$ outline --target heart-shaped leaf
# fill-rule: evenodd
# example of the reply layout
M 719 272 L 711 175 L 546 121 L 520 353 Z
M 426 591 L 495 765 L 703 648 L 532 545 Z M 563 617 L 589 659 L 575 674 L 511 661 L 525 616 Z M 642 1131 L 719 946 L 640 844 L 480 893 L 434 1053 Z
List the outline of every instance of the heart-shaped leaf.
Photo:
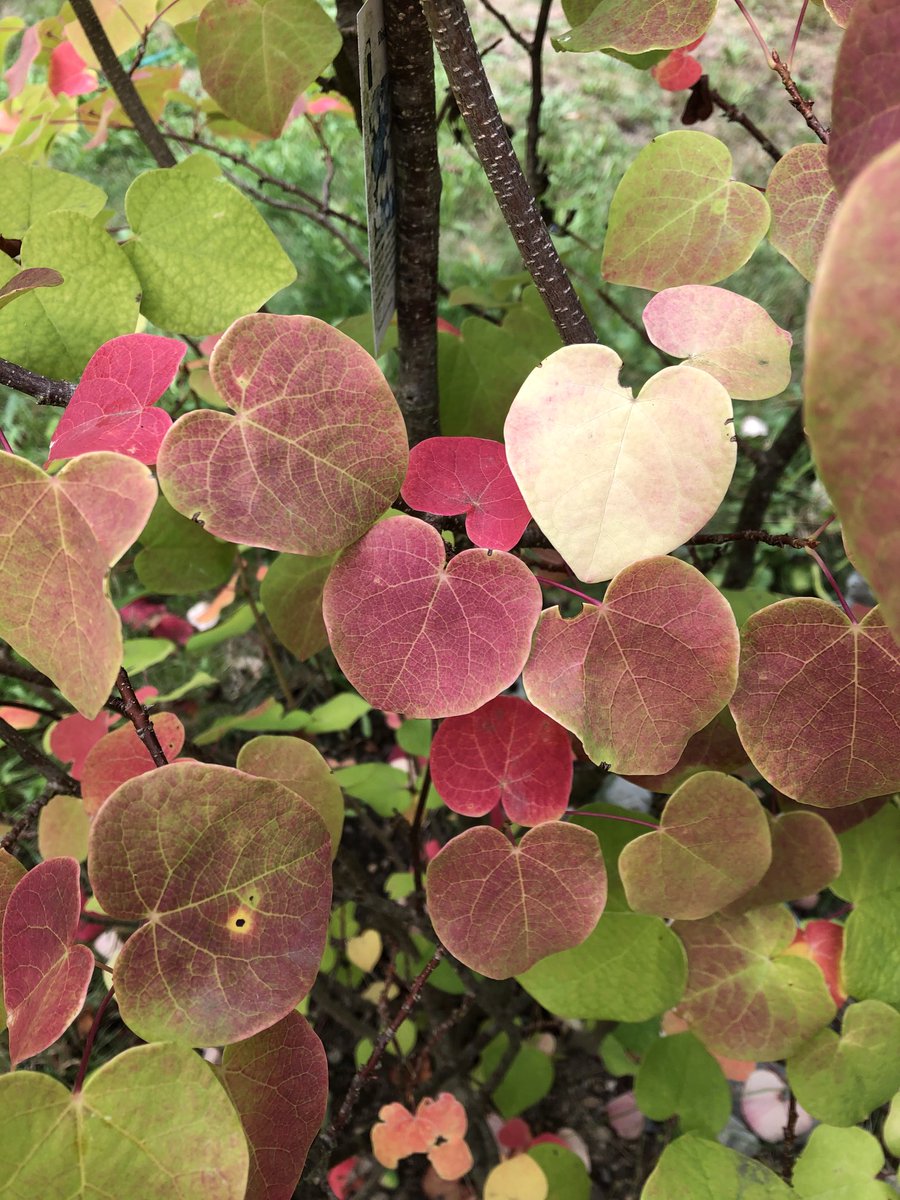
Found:
M 19 297 L 37 288 L 60 286 L 64 281 L 59 272 L 48 268 L 35 267 L 23 270 L 12 276 L 0 289 L 0 310 Z
M 407 475 L 401 490 L 404 499 L 412 508 L 441 515 L 466 514 L 466 532 L 475 545 L 504 551 L 512 549 L 520 539 L 530 519 L 530 514 L 507 463 L 506 452 L 502 443 L 471 437 L 439 437 L 427 439 L 412 448 Z
M 124 783 L 102 807 L 90 831 L 89 875 L 97 901 L 110 916 L 147 921 L 130 938 L 115 964 L 114 984 L 123 1020 L 146 1041 L 158 1037 L 191 1045 L 224 1044 L 248 1038 L 287 1014 L 310 991 L 324 948 L 330 900 L 330 840 L 322 819 L 307 803 L 275 781 L 254 778 L 231 768 L 183 762 L 161 768 Z
M 743 627 L 739 679 L 731 706 L 741 740 L 758 771 L 774 786 L 793 799 L 821 808 L 832 808 L 895 791 L 900 785 L 900 651 L 876 607 L 855 625 L 835 606 L 820 599 L 802 598 L 778 602 L 751 616 Z
M 83 1090 L 76 1097 L 49 1075 L 26 1071 L 0 1076 L 0 1100 L 5 1118 L 0 1125 L 0 1169 L 8 1195 L 49 1200 L 93 1196 L 133 1196 L 151 1200 L 244 1200 L 248 1173 L 248 1149 L 239 1118 L 226 1093 L 206 1063 L 190 1050 L 172 1044 L 136 1046 L 113 1058 L 89 1076 Z
M 297 97 L 325 71 L 341 48 L 341 35 L 335 23 L 314 0 L 213 0 L 203 7 L 197 29 L 197 54 L 203 86 L 226 113 L 250 128 L 277 139 Z
M 828 168 L 828 148 L 820 143 L 803 143 L 794 147 L 777 162 L 770 175 L 766 188 L 766 196 L 771 212 L 771 223 L 768 235 L 770 242 L 808 281 L 813 279 L 828 230 L 839 201 Z
M 790 1187 L 765 1165 L 704 1136 L 688 1134 L 678 1138 L 667 1146 L 643 1189 L 641 1200 L 723 1200 L 727 1197 L 743 1200 L 796 1200 Z
M 344 824 L 344 803 L 341 789 L 327 762 L 313 745 L 298 738 L 264 735 L 252 739 L 241 748 L 236 761 L 237 768 L 257 777 L 274 779 L 311 805 L 323 820 L 330 838 L 332 860 L 336 856 Z
M 154 768 L 152 756 L 132 725 L 128 723 L 113 731 L 105 734 L 90 750 L 84 762 L 82 777 L 82 798 L 85 812 L 91 816 L 95 815 L 109 797 L 121 784 Z M 182 723 L 174 713 L 162 712 L 153 718 L 154 731 L 168 761 L 173 763 L 184 745 L 185 733 Z
M 795 1195 L 804 1200 L 893 1200 L 894 1188 L 882 1178 L 885 1171 L 885 1156 L 878 1139 L 864 1129 L 845 1129 L 822 1125 L 812 1131 L 806 1146 L 795 1164 L 792 1180 Z M 882 1134 L 885 1144 L 889 1144 L 886 1133 Z
M 3 236 L 10 239 L 21 239 L 33 223 L 44 214 L 65 210 L 80 212 L 92 219 L 103 209 L 107 196 L 99 187 L 76 175 L 28 162 L 24 158 L 11 154 L 5 154 L 0 163 L 0 190 L 3 196 Z
M 260 596 L 267 618 L 280 642 L 302 661 L 324 648 L 329 643 L 322 613 L 322 596 L 325 583 L 335 560 L 334 554 L 318 557 L 282 554 L 278 556 L 270 566 L 260 586 Z
M 255 314 L 236 322 L 216 345 L 210 365 L 216 387 L 236 414 L 196 410 L 179 419 L 167 434 L 158 456 L 159 483 L 170 504 L 185 516 L 202 518 L 208 531 L 231 541 L 307 555 L 327 555 L 360 537 L 396 498 L 406 468 L 408 452 L 403 417 L 377 364 L 356 343 L 323 322 L 310 317 Z
M 711 284 L 720 281 L 746 263 L 768 229 L 770 214 L 765 197 L 756 189 L 731 179 L 732 157 L 727 145 L 702 132 L 676 131 L 657 137 L 639 154 L 620 181 L 610 207 L 602 265 L 603 277 L 608 281 L 657 291 L 684 284 Z
M 767 813 L 772 846 L 771 864 L 759 882 L 728 907 L 729 914 L 810 895 L 826 887 L 840 873 L 841 857 L 838 839 L 825 819 L 813 812 L 793 811 L 773 817 Z
M 873 587 L 895 639 L 900 642 L 900 494 L 897 489 L 893 448 L 900 436 L 900 408 L 892 401 L 900 386 L 900 350 L 892 315 L 900 304 L 900 277 L 896 265 L 896 247 L 900 232 L 900 209 L 896 202 L 900 181 L 900 145 L 892 147 L 870 165 L 847 195 L 836 214 L 821 259 L 807 320 L 804 418 L 817 470 L 835 505 L 855 563 Z M 900 23 L 900 11 L 892 10 L 892 20 Z M 891 69 L 895 82 L 900 82 L 900 74 Z
M 715 12 L 717 0 L 665 0 L 649 5 L 643 0 L 604 0 L 589 6 L 591 11 L 587 19 L 553 41 L 556 49 L 579 52 L 613 49 L 630 54 L 639 54 L 656 49 L 673 49 L 687 46 L 705 34 Z
M 726 707 L 707 725 L 690 738 L 675 766 L 665 773 L 654 775 L 628 774 L 627 778 L 632 782 L 652 792 L 671 793 L 693 775 L 706 770 L 719 771 L 726 774 L 734 774 L 749 766 L 749 761 L 738 736 L 730 710 Z
M 875 1109 L 888 1101 L 900 1086 L 900 1058 L 896 1052 L 900 1042 L 900 1015 L 894 1007 L 877 1000 L 867 1000 L 850 1005 L 844 1012 L 841 1036 L 829 1029 L 821 1030 L 788 1059 L 788 1079 L 799 1101 L 814 1117 L 831 1125 L 842 1126 L 853 1125 L 866 1120 Z
M 443 721 L 433 739 L 430 761 L 433 783 L 449 808 L 468 817 L 484 816 L 502 802 L 507 817 L 519 825 L 531 826 L 560 818 L 566 810 L 572 783 L 573 759 L 570 737 L 564 729 L 526 701 L 512 696 L 500 696 L 472 713 Z
M 551 821 L 527 832 L 516 847 L 498 830 L 488 826 L 473 827 L 449 841 L 429 864 L 426 880 L 428 908 L 437 935 L 450 952 L 468 966 L 490 978 L 501 979 L 523 972 L 545 957 L 583 942 L 598 922 L 606 900 L 606 874 L 599 845 L 591 833 L 576 826 Z
M 689 1031 L 654 1039 L 635 1075 L 635 1099 L 641 1111 L 654 1121 L 664 1121 L 677 1114 L 680 1128 L 714 1137 L 725 1125 L 731 1113 L 732 1101 L 730 1088 L 718 1062 Z
M 120 617 L 105 591 L 106 573 L 137 537 L 153 507 L 158 489 L 147 467 L 115 453 L 99 452 L 74 459 L 52 478 L 21 457 L 0 453 L 0 489 L 5 494 L 0 516 L 0 635 L 36 668 L 51 677 L 65 698 L 87 718 L 96 717 L 109 695 L 123 658 Z
M 772 849 L 766 815 L 755 793 L 742 782 L 717 772 L 704 772 L 692 777 L 672 794 L 663 811 L 659 829 L 639 837 L 624 848 L 618 863 L 629 906 L 634 910 L 677 919 L 694 920 L 711 915 L 739 897 L 760 880 L 771 863 Z
M 68 857 L 47 860 L 33 868 L 17 882 L 7 900 L 2 928 L 4 1001 L 9 1029 L 9 1055 L 13 1066 L 51 1046 L 64 1032 L 82 1009 L 94 967 L 93 955 L 88 947 L 74 944 L 81 910 L 81 896 L 78 861 Z
M 25 874 L 25 869 L 16 858 L 4 850 L 0 850 L 0 930 L 2 930 L 3 917 L 10 896 L 15 887 Z M 2 936 L 0 936 L 0 1030 L 6 1026 L 6 1013 L 2 995 Z
M 656 773 L 668 770 L 678 761 L 690 736 L 706 725 L 730 697 L 737 677 L 738 635 L 731 609 L 717 589 L 694 568 L 676 558 L 651 558 L 622 570 L 607 589 L 603 605 L 585 605 L 578 616 L 565 620 L 557 607 L 543 612 L 524 674 L 525 691 L 532 703 L 578 735 L 593 762 L 607 762 L 616 773 Z
M 791 378 L 790 354 L 792 343 L 791 334 L 778 326 L 761 306 L 738 294 L 722 288 L 699 285 L 686 285 L 661 292 L 651 299 L 643 311 L 644 325 L 652 342 L 667 353 L 686 360 L 686 364 L 706 371 L 721 383 L 733 399 L 758 400 L 777 395 L 787 387 Z
M 835 1007 L 821 972 L 812 962 L 785 953 L 796 933 L 795 919 L 785 906 L 771 906 L 734 917 L 718 915 L 697 921 L 678 922 L 672 927 L 686 948 L 689 970 L 686 991 L 677 1011 L 710 1050 L 733 1057 L 760 1060 L 779 1059 L 791 1054 L 834 1017 Z
M 726 390 L 709 374 L 687 366 L 669 367 L 648 380 L 637 397 L 617 382 L 622 361 L 612 349 L 596 345 L 577 345 L 558 350 L 531 373 L 514 400 L 504 428 L 509 464 L 534 519 L 580 579 L 589 582 L 606 580 L 635 561 L 674 550 L 711 519 L 726 492 L 734 470 L 736 448 L 732 438 L 733 406 Z
M 251 1152 L 246 1200 L 285 1200 L 292 1195 L 302 1172 L 309 1147 L 321 1128 L 328 1097 L 328 1066 L 324 1047 L 303 1016 L 293 1011 L 271 1027 L 246 1040 L 225 1049 L 220 1077 L 241 1119 Z
M 142 334 L 127 334 L 104 344 L 92 356 L 51 440 L 48 461 L 73 457 L 95 450 L 113 450 L 150 465 L 155 462 L 159 446 L 173 419 L 163 411 L 152 407 L 172 382 L 187 348 L 180 340 Z
M 325 585 L 323 611 L 331 647 L 341 667 L 357 691 L 375 707 L 413 717 L 442 717 L 471 712 L 510 686 L 524 667 L 541 604 L 540 588 L 525 564 L 510 555 L 478 549 L 464 551 L 446 563 L 446 546 L 437 530 L 416 518 L 400 516 L 380 522 L 339 558 Z

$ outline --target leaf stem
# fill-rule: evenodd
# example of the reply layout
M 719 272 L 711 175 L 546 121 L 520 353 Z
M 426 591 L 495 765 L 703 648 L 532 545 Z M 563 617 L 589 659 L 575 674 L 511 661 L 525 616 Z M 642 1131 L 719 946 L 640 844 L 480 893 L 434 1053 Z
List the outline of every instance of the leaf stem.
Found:
M 802 0 L 802 3 L 794 31 L 786 64 L 789 71 L 792 69 L 795 53 L 808 5 L 809 0 Z
M 744 17 L 754 36 L 762 49 L 767 61 L 767 64 L 771 66 L 772 60 L 772 53 L 769 48 L 763 35 L 743 0 L 734 0 L 739 10 Z
M 604 813 L 596 811 L 571 808 L 567 808 L 565 813 L 583 816 L 588 816 L 618 821 L 640 825 L 655 830 L 659 829 L 656 823 L 615 814 Z
M 834 576 L 819 553 L 813 547 L 806 547 L 806 552 L 815 560 L 834 592 L 842 609 L 853 624 L 858 624 L 857 618 L 848 604 Z
M 111 986 L 98 1007 L 86 1039 L 82 1056 L 78 1071 L 73 1087 L 73 1095 L 78 1095 L 82 1089 L 87 1071 L 90 1057 L 99 1028 L 114 993 L 114 987 Z
M 285 707 L 288 712 L 294 707 L 295 702 L 292 692 L 277 657 L 276 651 L 264 622 L 264 618 L 256 602 L 246 574 L 246 563 L 239 553 L 236 560 L 241 585 L 252 613 L 257 630 L 262 641 L 265 653 L 273 670 L 285 703 Z
M 602 606 L 602 602 L 599 600 L 571 587 L 540 576 L 535 575 L 535 579 L 542 585 L 547 587 L 556 588 L 567 592 L 587 602 L 596 606 Z

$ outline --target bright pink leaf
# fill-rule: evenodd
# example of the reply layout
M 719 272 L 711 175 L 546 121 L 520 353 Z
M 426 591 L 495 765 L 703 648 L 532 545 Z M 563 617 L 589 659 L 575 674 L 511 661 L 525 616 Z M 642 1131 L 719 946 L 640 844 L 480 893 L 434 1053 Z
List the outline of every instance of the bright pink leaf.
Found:
M 154 765 L 151 755 L 139 738 L 133 726 L 129 723 L 102 736 L 86 755 L 82 773 L 82 794 L 85 810 L 91 816 L 96 814 L 111 794 L 124 782 L 153 769 Z M 173 713 L 163 712 L 153 717 L 153 726 L 163 751 L 170 762 L 176 759 L 183 746 L 185 734 L 181 721 Z
M 69 773 L 76 781 L 81 779 L 85 761 L 90 750 L 104 735 L 118 718 L 114 714 L 102 709 L 96 718 L 89 720 L 77 713 L 65 716 L 50 730 L 49 743 L 51 752 L 64 763 L 70 763 Z
M 810 921 L 798 930 L 793 942 L 785 952 L 807 958 L 816 964 L 823 973 L 833 1001 L 839 1009 L 848 999 L 841 976 L 841 961 L 844 943 L 844 927 L 835 921 L 819 919 Z
M 548 955 L 579 945 L 594 929 L 605 905 L 607 889 L 606 873 L 598 841 L 592 832 L 571 824 L 548 822 L 528 831 L 516 847 L 500 831 L 485 825 L 470 829 L 449 841 L 427 868 L 426 885 L 429 912 L 439 939 L 454 956 L 471 968 L 491 978 L 506 978 L 523 972 Z
M 38 864 L 21 879 L 10 894 L 3 921 L 3 983 L 8 1022 L 10 1059 L 13 1066 L 47 1048 L 61 1036 L 82 1009 L 94 966 L 93 954 L 87 947 L 74 944 L 81 906 L 78 862 L 73 858 L 54 858 Z
M 7 99 L 12 99 L 19 95 L 25 86 L 30 68 L 41 49 L 40 37 L 38 24 L 27 27 L 24 32 L 18 56 L 13 64 L 3 75 L 8 87 Z
M 113 450 L 150 465 L 154 463 L 162 440 L 173 421 L 166 412 L 152 407 L 171 384 L 186 350 L 185 344 L 176 339 L 143 334 L 129 334 L 115 338 L 101 346 L 91 358 L 52 438 L 48 462 L 63 458 L 70 458 L 95 450 Z
M 65 41 L 57 45 L 52 52 L 50 58 L 48 84 L 53 95 L 65 94 L 71 96 L 78 96 L 94 90 L 97 86 L 97 73 L 89 69 L 71 42 Z
M 469 713 L 510 686 L 524 667 L 541 604 L 540 588 L 523 562 L 507 554 L 476 549 L 464 551 L 446 563 L 446 546 L 438 532 L 423 521 L 405 515 L 381 521 L 342 555 L 332 570 L 324 589 L 323 614 L 333 652 L 351 683 L 371 705 L 413 717 L 439 717 Z
M 676 49 L 651 69 L 651 74 L 662 89 L 675 92 L 689 89 L 699 80 L 703 72 L 702 63 L 683 49 Z
M 503 443 L 468 437 L 436 437 L 420 442 L 411 450 L 407 475 L 401 491 L 404 499 L 412 508 L 440 515 L 467 514 L 466 531 L 473 543 L 486 548 L 506 551 L 512 549 L 520 539 L 530 519 L 530 513 L 509 468 Z
M 579 736 L 592 762 L 607 762 L 619 774 L 659 774 L 676 765 L 690 736 L 708 723 L 731 697 L 737 677 L 738 635 L 732 610 L 720 592 L 696 569 L 670 556 L 643 560 L 620 572 L 609 586 L 602 605 L 585 604 L 579 615 L 565 620 L 557 607 L 543 612 L 524 674 L 525 691 L 532 703 Z
M 18 707 L 19 706 L 0 706 L 0 716 L 15 729 L 26 729 L 33 728 L 40 719 L 40 713 Z
M 328 1065 L 323 1045 L 303 1016 L 293 1011 L 276 1024 L 246 1040 L 225 1048 L 220 1075 L 242 1122 L 250 1150 L 250 1167 L 245 1200 L 290 1200 L 302 1172 L 311 1143 L 321 1128 L 328 1097 Z
M 361 1181 L 357 1173 L 360 1162 L 359 1156 L 352 1156 L 339 1163 L 330 1170 L 327 1177 L 328 1184 L 337 1200 L 349 1200 L 358 1188 Z
M 509 819 L 519 824 L 531 826 L 560 818 L 567 808 L 573 773 L 573 756 L 569 735 L 563 728 L 525 700 L 510 696 L 500 696 L 472 713 L 446 719 L 435 734 L 431 752 L 432 779 L 444 802 L 454 811 L 470 817 L 485 816 L 501 801 Z

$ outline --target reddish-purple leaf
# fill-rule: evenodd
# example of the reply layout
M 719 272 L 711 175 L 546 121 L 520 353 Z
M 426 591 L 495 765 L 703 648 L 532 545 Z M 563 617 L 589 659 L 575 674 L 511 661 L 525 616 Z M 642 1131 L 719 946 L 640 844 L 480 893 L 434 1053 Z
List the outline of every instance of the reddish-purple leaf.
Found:
M 828 229 L 838 204 L 838 197 L 828 169 L 828 147 L 819 143 L 803 143 L 792 148 L 773 168 L 766 187 L 766 195 L 771 211 L 771 223 L 768 235 L 770 242 L 808 281 L 813 279 Z
M 524 667 L 541 604 L 540 588 L 524 563 L 508 554 L 475 549 L 464 551 L 446 563 L 446 546 L 438 532 L 423 521 L 405 515 L 381 521 L 339 559 L 325 584 L 323 610 L 332 650 L 352 685 L 373 706 L 410 717 L 444 717 L 471 712 L 510 686 Z
M 834 21 L 842 28 L 846 28 L 858 0 L 824 0 L 824 5 L 827 11 Z
M 158 458 L 159 482 L 170 504 L 185 516 L 203 518 L 207 531 L 226 540 L 298 554 L 322 556 L 343 548 L 361 536 L 396 498 L 407 467 L 408 451 L 404 421 L 390 388 L 374 360 L 350 338 L 313 317 L 253 314 L 237 320 L 214 347 L 210 369 L 216 389 L 235 414 L 202 410 L 183 415 L 167 434 Z
M 10 1060 L 13 1066 L 51 1046 L 75 1019 L 83 1005 L 95 963 L 90 948 L 74 944 L 81 907 L 81 895 L 78 864 L 74 858 L 54 858 L 38 864 L 17 883 L 7 902 L 2 928 L 4 1000 L 7 1012 Z
M 667 773 L 652 775 L 628 774 L 627 779 L 652 792 L 671 793 L 689 778 L 702 771 L 711 770 L 733 775 L 750 766 L 748 756 L 739 739 L 730 709 L 725 708 L 707 725 L 691 737 L 677 763 Z
M 293 1011 L 271 1027 L 246 1040 L 225 1048 L 220 1076 L 241 1119 L 250 1149 L 250 1164 L 246 1200 L 290 1200 L 303 1169 L 310 1146 L 322 1125 L 328 1097 L 328 1066 L 324 1047 L 303 1016 Z
M 569 735 L 563 728 L 525 700 L 510 696 L 500 696 L 470 714 L 448 718 L 439 728 L 433 740 L 430 759 L 433 782 L 445 803 L 454 811 L 470 817 L 486 816 L 501 801 L 509 819 L 521 825 L 531 826 L 560 818 L 567 808 L 573 773 L 573 756 Z
M 900 77 L 892 54 L 885 51 L 900 44 L 900 6 L 892 0 L 856 0 L 839 49 L 833 84 L 832 119 L 828 148 L 828 166 L 838 191 L 843 193 L 868 163 L 900 138 Z
M 836 606 L 815 598 L 783 600 L 752 615 L 743 626 L 739 681 L 731 705 L 740 738 L 755 766 L 770 783 L 791 798 L 819 808 L 833 808 L 900 789 L 900 651 L 876 607 L 858 624 L 852 624 Z
M 81 779 L 85 761 L 90 750 L 104 735 L 117 719 L 115 714 L 104 709 L 91 721 L 77 713 L 68 715 L 51 728 L 49 735 L 49 746 L 52 753 L 64 763 L 70 763 L 69 773 L 76 781 Z
M 18 860 L 4 850 L 0 850 L 0 931 L 2 931 L 2 923 L 7 903 L 12 892 L 25 873 L 25 869 Z M 2 936 L 0 936 L 0 1029 L 6 1026 L 6 1015 L 2 997 Z
M 412 447 L 406 479 L 401 490 L 404 499 L 412 508 L 440 515 L 466 514 L 466 531 L 472 542 L 480 547 L 508 551 L 516 545 L 530 519 L 529 511 L 507 463 L 506 452 L 502 443 L 474 437 L 437 437 L 426 440 Z
M 448 842 L 429 865 L 426 880 L 428 907 L 438 938 L 455 957 L 479 973 L 497 979 L 519 974 L 549 955 L 579 945 L 594 929 L 606 903 L 607 875 L 597 839 L 588 829 L 553 821 L 528 831 L 516 847 L 499 830 L 483 825 L 468 830 Z
M 726 909 L 727 914 L 743 912 L 751 908 L 797 899 L 818 892 L 836 878 L 841 868 L 841 852 L 837 837 L 823 817 L 811 812 L 796 811 L 783 813 L 775 817 L 767 813 L 772 845 L 771 862 L 765 874 L 754 886 Z
M 11 277 L 0 289 L 0 310 L 19 297 L 37 288 L 54 287 L 61 285 L 64 281 L 60 273 L 50 268 L 26 268 Z
M 154 768 L 154 763 L 150 753 L 131 724 L 127 724 L 102 736 L 88 753 L 84 761 L 82 776 L 82 796 L 85 813 L 94 816 L 111 794 L 123 783 Z M 153 717 L 154 730 L 168 761 L 173 763 L 184 745 L 185 732 L 181 722 L 174 713 L 164 712 Z
M 331 896 L 329 835 L 320 816 L 296 794 L 273 780 L 257 778 L 227 767 L 185 762 L 157 769 L 125 782 L 106 802 L 92 823 L 88 870 L 97 901 L 110 916 L 146 921 L 129 939 L 115 963 L 114 982 L 122 1018 L 143 1040 L 170 1040 L 195 1046 L 228 1044 L 255 1035 L 294 1009 L 312 986 L 324 949 Z
M 607 762 L 616 773 L 662 773 L 676 765 L 689 738 L 715 716 L 730 698 L 736 682 L 739 641 L 733 613 L 725 598 L 698 570 L 672 557 L 646 559 L 620 572 L 608 587 L 603 605 L 585 604 L 579 615 L 565 620 L 556 607 L 542 614 L 524 675 L 526 693 L 533 704 L 578 735 L 593 762 Z
M 152 407 L 171 384 L 186 350 L 185 344 L 176 339 L 144 334 L 129 334 L 112 339 L 97 350 L 88 363 L 51 440 L 48 462 L 73 457 L 95 450 L 112 450 L 151 465 L 155 463 L 158 449 L 173 420 L 166 412 Z

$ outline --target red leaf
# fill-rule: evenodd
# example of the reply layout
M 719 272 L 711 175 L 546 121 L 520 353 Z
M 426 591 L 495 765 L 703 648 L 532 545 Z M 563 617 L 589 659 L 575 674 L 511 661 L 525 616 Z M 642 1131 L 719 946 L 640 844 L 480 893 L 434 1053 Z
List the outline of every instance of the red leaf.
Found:
M 48 84 L 53 95 L 65 94 L 71 96 L 78 96 L 94 90 L 97 86 L 97 75 L 87 65 L 70 42 L 64 41 L 55 47 L 50 58 Z
M 3 921 L 3 975 L 4 997 L 8 1016 L 10 1060 L 13 1066 L 47 1048 L 63 1034 L 82 1008 L 94 966 L 93 953 L 86 947 L 73 944 L 81 908 L 78 862 L 73 858 L 54 858 L 38 864 L 21 879 L 10 896 Z
M 689 89 L 699 80 L 703 73 L 703 69 L 699 61 L 683 49 L 676 49 L 663 60 L 651 69 L 651 73 L 662 89 L 675 92 Z
M 153 759 L 130 723 L 105 735 L 92 747 L 84 761 L 82 779 L 82 796 L 86 813 L 95 815 L 111 794 L 124 782 L 154 768 Z M 153 718 L 154 731 L 167 758 L 171 763 L 177 757 L 184 743 L 184 729 L 179 719 L 173 713 L 163 712 Z
M 129 334 L 112 339 L 97 350 L 88 364 L 51 441 L 48 462 L 63 458 L 71 458 L 95 450 L 115 450 L 148 465 L 154 464 L 161 441 L 173 421 L 168 414 L 152 407 L 171 384 L 186 350 L 185 344 L 176 339 L 143 334 Z
M 373 706 L 413 717 L 439 717 L 469 713 L 510 686 L 524 667 L 541 604 L 540 587 L 524 564 L 510 555 L 478 549 L 466 550 L 446 563 L 446 547 L 438 531 L 416 518 L 401 516 L 381 521 L 339 558 L 324 588 L 323 613 L 333 652 L 352 684 Z
M 573 756 L 568 732 L 525 700 L 502 695 L 470 714 L 449 718 L 442 723 L 435 736 L 431 754 L 432 781 L 450 809 L 470 817 L 485 816 L 501 801 L 510 820 L 527 827 L 558 819 L 566 811 L 573 773 Z
M 842 982 L 840 968 L 844 942 L 844 928 L 835 921 L 820 919 L 807 922 L 805 926 L 798 930 L 793 942 L 785 952 L 808 958 L 820 968 L 824 976 L 834 1003 L 840 1008 L 848 998 Z
M 64 763 L 71 763 L 69 773 L 76 781 L 81 779 L 85 761 L 90 750 L 104 735 L 117 718 L 114 714 L 102 709 L 97 717 L 90 720 L 77 713 L 66 716 L 51 729 L 49 737 L 50 751 Z
M 507 551 L 516 545 L 530 519 L 530 513 L 509 468 L 502 443 L 471 437 L 438 437 L 428 439 L 414 446 L 410 453 L 408 473 L 400 493 L 410 506 L 421 511 L 442 515 L 467 514 L 466 529 L 469 538 L 478 546 Z

